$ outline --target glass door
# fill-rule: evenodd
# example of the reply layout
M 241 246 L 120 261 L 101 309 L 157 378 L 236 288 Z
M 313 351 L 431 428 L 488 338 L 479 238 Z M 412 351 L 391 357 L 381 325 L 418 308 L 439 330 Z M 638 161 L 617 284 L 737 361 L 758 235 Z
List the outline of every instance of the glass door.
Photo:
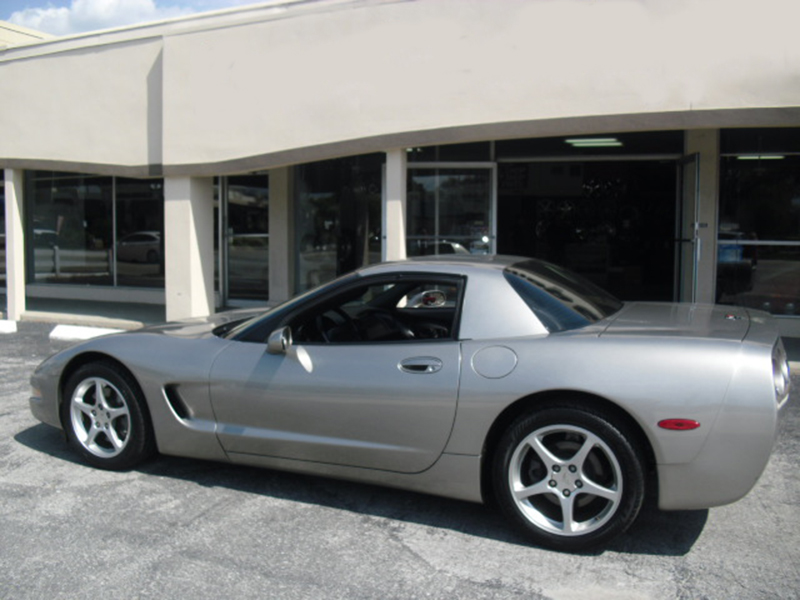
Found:
M 423 166 L 416 164 L 408 169 L 407 206 L 407 256 L 450 254 L 495 254 L 495 214 L 496 208 L 495 193 L 496 165 L 450 165 Z
M 561 265 L 580 274 L 625 301 L 672 301 L 675 294 L 676 199 L 678 186 L 675 157 L 661 159 L 569 160 L 548 159 L 500 162 L 498 172 L 497 248 L 500 254 L 534 257 Z
M 382 175 L 385 153 L 348 157 L 300 165 L 294 169 L 295 202 L 294 209 L 295 254 L 295 292 L 302 292 L 366 265 L 379 262 L 381 254 L 381 211 Z
M 269 299 L 269 185 L 268 176 L 264 174 L 249 175 L 221 178 L 219 193 L 223 198 L 221 205 L 224 215 L 222 228 L 223 266 L 223 285 L 221 289 L 224 305 L 230 300 L 249 300 L 264 301 Z

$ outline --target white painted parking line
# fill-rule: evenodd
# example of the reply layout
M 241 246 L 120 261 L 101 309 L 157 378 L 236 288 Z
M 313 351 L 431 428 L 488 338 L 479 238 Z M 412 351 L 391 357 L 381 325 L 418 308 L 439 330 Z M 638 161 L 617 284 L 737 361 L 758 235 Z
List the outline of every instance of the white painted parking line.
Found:
M 124 330 L 116 329 L 95 327 L 67 325 L 57 325 L 51 332 L 49 336 L 51 340 L 65 340 L 72 341 L 85 340 L 113 333 L 118 333 Z

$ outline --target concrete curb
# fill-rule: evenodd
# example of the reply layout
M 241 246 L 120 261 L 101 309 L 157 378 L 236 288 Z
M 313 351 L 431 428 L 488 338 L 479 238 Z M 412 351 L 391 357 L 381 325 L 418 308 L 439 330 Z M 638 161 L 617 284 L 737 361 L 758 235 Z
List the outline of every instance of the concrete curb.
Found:
M 129 330 L 140 328 L 145 325 L 142 321 L 105 317 L 94 315 L 85 315 L 66 313 L 27 311 L 22 314 L 22 320 L 29 322 L 51 323 L 54 325 L 62 325 L 81 326 L 95 328 L 99 327 L 112 329 Z
M 0 334 L 4 333 L 8 334 L 17 332 L 17 325 L 16 321 L 13 321 L 0 319 Z
M 85 326 L 65 325 L 57 325 L 51 332 L 48 337 L 52 340 L 69 341 L 78 341 L 87 340 L 92 338 L 110 334 L 122 332 L 124 330 L 118 329 Z

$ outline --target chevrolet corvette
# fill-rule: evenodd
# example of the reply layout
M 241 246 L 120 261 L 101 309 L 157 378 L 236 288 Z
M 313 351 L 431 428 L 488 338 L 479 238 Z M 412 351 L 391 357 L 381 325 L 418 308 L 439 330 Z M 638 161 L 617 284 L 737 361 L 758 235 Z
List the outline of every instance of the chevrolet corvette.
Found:
M 91 466 L 115 470 L 131 469 L 158 453 L 294 471 L 380 484 L 478 502 L 493 501 L 514 527 L 539 545 L 569 552 L 609 543 L 633 524 L 649 491 L 663 510 L 701 509 L 733 502 L 751 491 L 770 459 L 782 410 L 789 397 L 789 367 L 782 343 L 769 314 L 740 307 L 669 303 L 622 302 L 586 280 L 558 266 L 530 258 L 456 255 L 373 265 L 360 269 L 266 311 L 233 311 L 89 340 L 45 360 L 32 375 L 31 411 L 39 420 L 64 430 L 69 444 Z

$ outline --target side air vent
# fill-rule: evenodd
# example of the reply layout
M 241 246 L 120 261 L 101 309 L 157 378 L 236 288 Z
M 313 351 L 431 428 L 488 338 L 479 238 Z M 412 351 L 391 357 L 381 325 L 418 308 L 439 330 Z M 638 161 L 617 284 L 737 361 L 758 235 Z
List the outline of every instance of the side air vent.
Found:
M 181 397 L 178 390 L 179 386 L 176 384 L 167 384 L 164 389 L 164 394 L 169 405 L 172 410 L 177 417 L 183 420 L 191 419 L 192 416 L 187 406 Z

